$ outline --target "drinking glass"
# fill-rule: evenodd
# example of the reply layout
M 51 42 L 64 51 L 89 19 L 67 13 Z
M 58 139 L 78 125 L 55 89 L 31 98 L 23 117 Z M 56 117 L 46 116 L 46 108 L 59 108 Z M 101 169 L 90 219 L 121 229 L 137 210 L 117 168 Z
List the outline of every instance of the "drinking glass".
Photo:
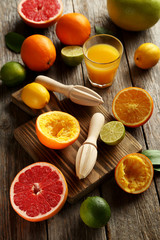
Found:
M 95 35 L 89 38 L 83 45 L 83 49 L 85 64 L 87 69 L 88 77 L 89 80 L 92 85 L 96 87 L 103 88 L 107 87 L 111 85 L 112 85 L 114 78 L 120 63 L 121 57 L 123 53 L 123 46 L 120 40 L 115 37 L 111 35 L 105 34 L 98 34 L 100 35 Z

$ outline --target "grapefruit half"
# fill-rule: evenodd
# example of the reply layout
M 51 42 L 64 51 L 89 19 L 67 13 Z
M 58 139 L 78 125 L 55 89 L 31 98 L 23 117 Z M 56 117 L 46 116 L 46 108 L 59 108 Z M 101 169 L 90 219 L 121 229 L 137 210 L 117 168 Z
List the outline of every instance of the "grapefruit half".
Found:
M 63 5 L 61 0 L 23 0 L 19 2 L 18 7 L 17 9 L 20 16 L 25 23 L 32 27 L 39 28 L 46 28 L 56 23 L 62 14 L 63 10 Z
M 49 163 L 45 162 L 37 162 L 26 167 L 19 172 L 14 179 L 11 185 L 10 190 L 10 201 L 13 208 L 20 216 L 26 220 L 33 222 L 37 222 L 48 219 L 58 213 L 63 206 L 67 198 L 68 193 L 68 189 L 66 181 L 63 175 L 60 170 L 53 165 Z

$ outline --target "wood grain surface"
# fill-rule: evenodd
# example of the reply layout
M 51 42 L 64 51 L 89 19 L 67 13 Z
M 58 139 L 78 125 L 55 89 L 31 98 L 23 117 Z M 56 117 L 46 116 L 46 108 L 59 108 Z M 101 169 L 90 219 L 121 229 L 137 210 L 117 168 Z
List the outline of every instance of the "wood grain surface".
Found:
M 27 78 L 23 85 L 12 88 L 8 88 L 1 83 L 0 88 L 0 192 L 0 240 L 83 240 L 160 240 L 160 200 L 160 173 L 154 172 L 154 179 L 149 189 L 141 195 L 131 195 L 124 192 L 118 187 L 112 173 L 110 178 L 103 181 L 103 183 L 88 195 L 81 199 L 75 204 L 71 204 L 67 202 L 61 211 L 57 215 L 46 221 L 37 223 L 31 223 L 24 220 L 15 213 L 11 206 L 9 198 L 9 191 L 11 183 L 16 175 L 20 170 L 33 162 L 33 158 L 24 150 L 14 137 L 14 130 L 34 118 L 11 102 L 12 98 L 12 94 L 20 89 L 26 84 L 33 81 L 39 73 L 31 71 L 27 68 Z M 63 63 L 60 56 L 60 51 L 63 46 L 58 39 L 55 32 L 55 25 L 45 29 L 34 29 L 26 25 L 20 18 L 17 12 L 17 5 L 20 0 L 7 0 L 1 1 L 0 14 L 0 66 L 9 61 L 17 61 L 23 64 L 20 54 L 16 54 L 7 48 L 5 42 L 5 35 L 9 32 L 17 32 L 27 37 L 33 34 L 42 34 L 50 38 L 56 46 L 57 56 L 55 63 L 47 72 L 40 73 L 55 79 L 64 84 L 78 84 L 87 86 L 94 90 L 102 96 L 104 100 L 104 108 L 112 115 L 111 105 L 115 94 L 120 90 L 126 87 L 134 86 L 143 88 L 149 92 L 154 101 L 154 110 L 151 118 L 144 126 L 134 129 L 126 129 L 141 144 L 143 149 L 160 149 L 160 103 L 159 99 L 160 93 L 159 75 L 160 65 L 160 61 L 154 68 L 147 70 L 143 70 L 139 69 L 135 66 L 133 57 L 135 51 L 139 45 L 145 42 L 152 42 L 160 47 L 160 20 L 154 27 L 142 32 L 127 32 L 115 26 L 109 17 L 107 10 L 106 0 L 63 0 L 64 9 L 63 14 L 71 12 L 79 12 L 85 15 L 89 19 L 92 29 L 91 35 L 95 35 L 95 26 L 105 27 L 113 32 L 122 42 L 124 47 L 124 51 L 118 71 L 114 82 L 112 86 L 106 89 L 96 89 L 91 86 L 87 78 L 87 74 L 84 62 L 75 68 L 70 68 Z M 104 197 L 111 207 L 111 219 L 105 227 L 98 229 L 90 229 L 80 220 L 79 211 L 82 201 L 88 196 L 95 196 L 98 195 Z M 58 94 L 58 99 L 63 101 L 63 95 Z
M 35 130 L 35 124 L 36 118 L 20 126 L 14 131 L 14 135 L 17 140 L 22 146 L 30 155 L 35 161 L 48 161 L 52 163 L 58 167 L 62 172 L 67 180 L 69 192 L 68 195 L 68 200 L 70 203 L 74 203 L 83 196 L 95 188 L 106 177 L 108 176 L 115 167 L 120 159 L 126 155 L 130 153 L 138 152 L 142 150 L 142 146 L 138 142 L 131 134 L 126 131 L 125 136 L 121 143 L 114 147 L 110 147 L 105 144 L 99 139 L 97 145 L 98 155 L 96 163 L 94 168 L 87 178 L 80 180 L 76 177 L 75 170 L 75 161 L 78 149 L 83 143 L 87 137 L 90 120 L 92 116 L 95 112 L 101 112 L 105 117 L 105 123 L 115 119 L 107 111 L 102 105 L 97 107 L 86 107 L 75 104 L 68 99 L 67 98 L 60 102 L 55 95 L 50 91 L 51 98 L 49 104 L 43 109 L 36 112 L 33 110 L 28 108 L 21 100 L 20 94 L 21 90 L 20 90 L 12 94 L 12 101 L 19 106 L 23 110 L 31 113 L 31 115 L 35 114 L 39 114 L 42 112 L 55 110 L 62 110 L 63 112 L 67 112 L 71 114 L 78 119 L 81 129 L 80 135 L 78 139 L 75 143 L 68 147 L 62 150 L 53 150 L 46 147 L 41 144 L 38 139 Z

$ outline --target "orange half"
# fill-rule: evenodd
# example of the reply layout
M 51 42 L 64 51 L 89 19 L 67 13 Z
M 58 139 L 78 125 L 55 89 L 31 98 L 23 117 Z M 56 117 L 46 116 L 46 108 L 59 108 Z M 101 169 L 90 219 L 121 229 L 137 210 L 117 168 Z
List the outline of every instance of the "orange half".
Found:
M 154 172 L 152 163 L 149 158 L 148 159 L 145 155 L 138 153 L 133 153 L 127 155 L 120 160 L 116 167 L 115 172 L 115 178 L 118 185 L 125 191 L 129 193 L 136 194 L 142 193 L 143 192 L 148 189 L 151 184 L 153 177 Z
M 47 112 L 40 115 L 39 116 L 36 121 L 36 130 L 37 136 L 40 142 L 47 147 L 53 149 L 62 149 L 74 143 L 77 139 L 80 133 L 80 127 L 79 123 L 77 119 L 71 115 L 67 113 L 59 111 L 49 111 L 51 112 Z
M 153 100 L 149 93 L 145 90 L 141 88 L 135 87 L 130 87 L 124 89 L 119 92 L 118 92 L 113 101 L 112 106 L 112 111 L 114 115 L 117 120 L 122 122 L 125 126 L 130 127 L 138 127 L 142 125 L 148 121 L 152 114 L 153 110 Z

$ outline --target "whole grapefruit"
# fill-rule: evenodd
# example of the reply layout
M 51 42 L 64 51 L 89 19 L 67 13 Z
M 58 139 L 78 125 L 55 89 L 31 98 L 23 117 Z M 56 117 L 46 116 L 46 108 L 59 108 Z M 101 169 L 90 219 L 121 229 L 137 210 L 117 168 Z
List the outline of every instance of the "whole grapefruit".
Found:
M 123 29 L 131 31 L 140 31 L 145 30 L 153 26 L 160 18 L 160 1 L 158 0 L 107 0 L 107 6 L 109 15 L 113 22 L 118 26 Z

